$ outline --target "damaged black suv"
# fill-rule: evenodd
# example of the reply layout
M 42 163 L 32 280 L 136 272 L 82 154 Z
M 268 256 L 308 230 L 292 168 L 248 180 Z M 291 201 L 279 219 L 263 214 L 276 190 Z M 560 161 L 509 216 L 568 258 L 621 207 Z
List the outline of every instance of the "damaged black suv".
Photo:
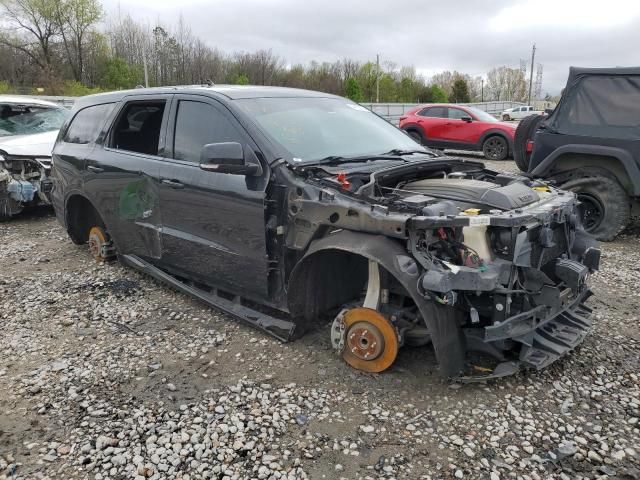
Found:
M 71 120 L 63 127 L 53 153 L 52 196 L 56 214 L 75 243 L 87 243 L 97 261 L 117 256 L 118 260 L 284 340 L 324 324 L 332 345 L 353 368 L 378 373 L 392 365 L 402 345 L 433 346 L 443 375 L 454 378 L 477 379 L 513 374 L 521 366 L 543 368 L 579 344 L 590 329 L 587 279 L 599 266 L 600 252 L 581 226 L 574 194 L 555 189 L 542 181 L 489 171 L 480 163 L 442 156 L 415 143 L 410 137 L 358 104 L 329 94 L 275 87 L 195 86 L 128 91 L 84 97 L 77 102 Z

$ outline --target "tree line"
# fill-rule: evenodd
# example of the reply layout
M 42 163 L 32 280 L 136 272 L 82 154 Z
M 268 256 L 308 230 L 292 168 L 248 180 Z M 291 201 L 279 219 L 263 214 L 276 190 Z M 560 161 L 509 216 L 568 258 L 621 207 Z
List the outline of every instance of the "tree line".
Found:
M 387 60 L 381 63 L 355 61 L 347 58 L 329 62 L 310 61 L 306 64 L 288 64 L 285 59 L 266 49 L 250 52 L 224 52 L 209 45 L 195 35 L 181 17 L 174 25 L 152 24 L 137 21 L 125 13 L 106 15 L 98 0 L 0 0 L 0 11 L 3 21 L 0 25 L 0 92 L 33 93 L 39 92 L 51 95 L 82 95 L 105 90 L 124 89 L 146 84 L 150 86 L 212 83 L 272 85 L 312 89 L 345 96 L 360 102 L 419 102 L 471 102 L 501 100 L 526 101 L 527 87 L 524 71 L 504 66 L 495 68 L 488 72 L 485 79 L 455 71 L 446 71 L 425 79 L 413 66 L 400 66 Z

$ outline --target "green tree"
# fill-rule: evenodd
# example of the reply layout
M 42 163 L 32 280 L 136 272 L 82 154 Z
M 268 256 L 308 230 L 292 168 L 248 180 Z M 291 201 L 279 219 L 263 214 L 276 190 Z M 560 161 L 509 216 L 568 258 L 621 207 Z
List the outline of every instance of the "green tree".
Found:
M 59 24 L 59 28 L 69 63 L 73 72 L 73 76 L 76 81 L 82 81 L 85 77 L 85 58 L 86 38 L 89 33 L 102 17 L 102 8 L 98 0 L 59 0 L 55 2 L 57 6 L 56 13 L 57 20 Z
M 2 23 L 9 28 L 0 33 L 0 43 L 15 49 L 26 55 L 42 69 L 48 72 L 52 70 L 53 58 L 55 47 L 55 40 L 60 32 L 59 24 L 56 15 L 56 0 L 0 0 Z
M 91 88 L 86 86 L 79 82 L 73 81 L 68 81 L 64 83 L 63 89 L 61 93 L 66 96 L 83 96 L 98 93 L 101 91 L 99 88 Z
M 390 74 L 386 73 L 381 74 L 379 81 L 379 97 L 381 102 L 395 102 L 397 99 L 397 88 L 395 80 Z
M 459 76 L 454 82 L 452 86 L 452 90 L 450 100 L 455 103 L 470 103 L 470 97 L 468 85 L 465 79 Z
M 114 57 L 106 60 L 102 77 L 100 81 L 101 85 L 110 89 L 120 89 L 133 88 L 142 81 L 142 74 L 137 67 L 131 66 L 123 59 L 118 57 Z
M 441 86 L 437 85 L 433 85 L 430 87 L 431 91 L 431 95 L 432 99 L 431 102 L 436 103 L 448 103 L 449 99 L 445 91 Z
M 246 85 L 250 84 L 248 76 L 244 74 L 236 74 L 234 78 L 232 83 L 238 85 Z
M 362 91 L 358 82 L 355 78 L 349 77 L 346 82 L 345 91 L 345 96 L 350 99 L 356 102 L 362 102 Z
M 403 77 L 400 82 L 398 89 L 398 100 L 403 103 L 412 103 L 416 101 L 419 97 L 423 87 L 420 83 L 413 79 L 408 77 Z

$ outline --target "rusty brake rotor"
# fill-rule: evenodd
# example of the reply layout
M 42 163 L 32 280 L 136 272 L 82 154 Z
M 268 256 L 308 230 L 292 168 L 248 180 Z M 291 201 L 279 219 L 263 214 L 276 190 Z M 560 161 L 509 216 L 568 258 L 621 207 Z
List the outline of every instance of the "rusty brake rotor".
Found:
M 392 323 L 378 311 L 362 307 L 356 307 L 343 312 L 342 319 L 344 326 L 344 341 L 342 356 L 347 363 L 358 370 L 375 373 L 381 372 L 391 366 L 395 360 L 399 349 L 398 335 Z

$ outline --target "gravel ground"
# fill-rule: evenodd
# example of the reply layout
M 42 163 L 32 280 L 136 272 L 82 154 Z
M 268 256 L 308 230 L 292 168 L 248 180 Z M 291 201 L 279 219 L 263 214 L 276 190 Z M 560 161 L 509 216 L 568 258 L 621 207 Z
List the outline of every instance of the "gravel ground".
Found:
M 542 372 L 527 372 L 487 384 L 451 385 L 439 378 L 431 349 L 403 349 L 391 370 L 379 375 L 362 374 L 349 368 L 331 351 L 326 330 L 313 333 L 294 343 L 283 344 L 117 264 L 95 265 L 83 247 L 74 246 L 49 212 L 39 210 L 0 226 L 0 479 L 238 479 L 243 478 L 320 479 L 450 479 L 521 479 L 640 478 L 640 242 L 640 226 L 636 223 L 614 242 L 603 245 L 603 269 L 591 279 L 597 295 L 590 302 L 596 318 L 594 331 L 576 351 Z M 511 162 L 498 162 L 493 168 L 513 169 Z

